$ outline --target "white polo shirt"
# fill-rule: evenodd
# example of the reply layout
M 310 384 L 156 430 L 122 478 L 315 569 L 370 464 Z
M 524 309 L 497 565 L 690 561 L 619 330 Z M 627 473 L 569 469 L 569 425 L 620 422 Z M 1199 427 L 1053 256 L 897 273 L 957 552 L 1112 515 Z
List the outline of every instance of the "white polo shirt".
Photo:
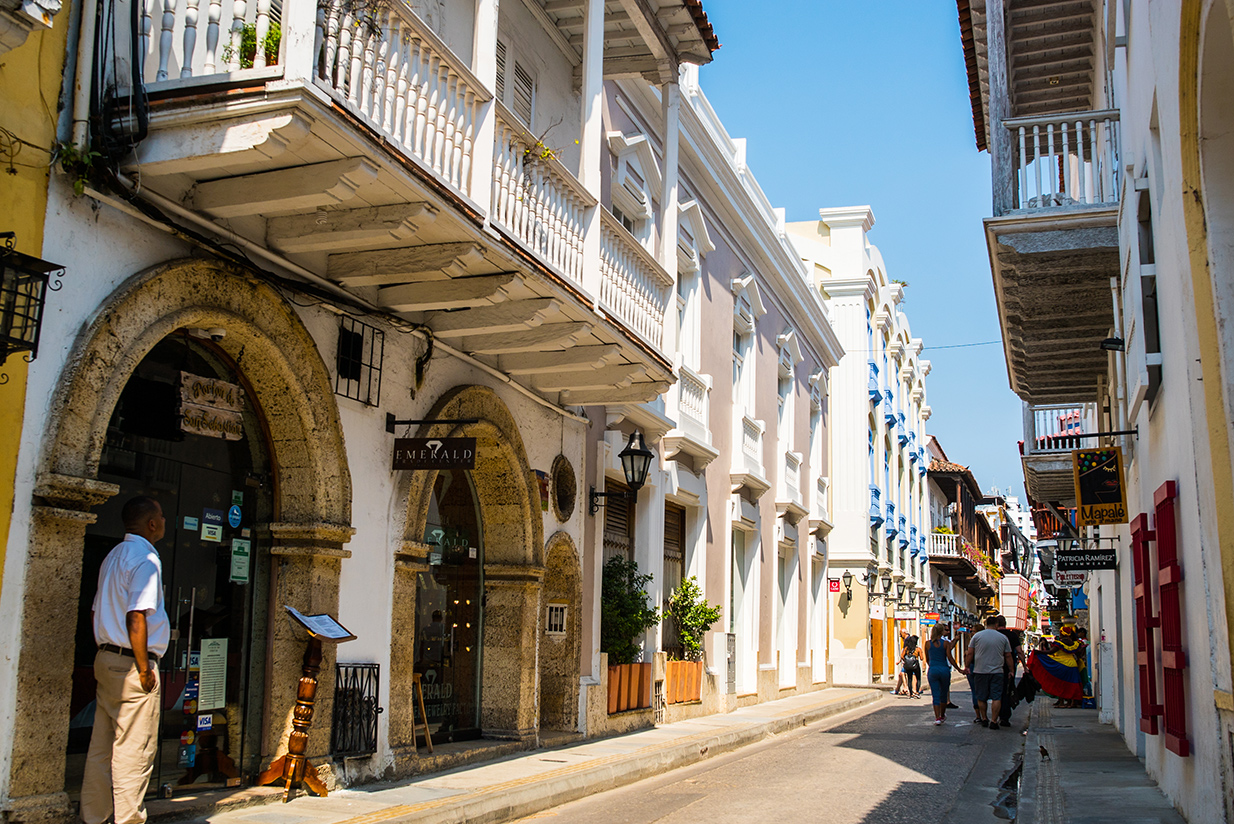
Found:
M 93 627 L 96 643 L 131 648 L 126 619 L 127 612 L 142 611 L 147 615 L 147 653 L 162 657 L 167 650 L 170 634 L 169 622 L 164 605 L 161 559 L 151 543 L 141 536 L 126 533 L 124 540 L 115 546 L 105 559 L 100 570 L 98 589 L 93 605 L 94 617 Z

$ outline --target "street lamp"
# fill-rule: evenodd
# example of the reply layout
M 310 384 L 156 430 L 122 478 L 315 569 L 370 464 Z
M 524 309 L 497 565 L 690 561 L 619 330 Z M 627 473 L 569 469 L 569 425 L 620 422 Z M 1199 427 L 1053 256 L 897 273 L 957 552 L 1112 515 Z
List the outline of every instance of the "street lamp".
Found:
M 882 591 L 885 596 L 890 594 L 892 584 L 892 580 L 890 574 L 886 574 L 881 577 L 882 587 L 883 587 Z
M 846 592 L 847 601 L 851 603 L 852 597 L 851 587 L 852 587 L 853 576 L 851 570 L 846 570 L 841 577 L 842 582 Z
M 58 291 L 61 286 L 59 279 L 64 274 L 64 267 L 15 251 L 15 233 L 10 231 L 0 232 L 0 367 L 10 354 L 25 352 L 25 361 L 32 361 L 37 355 L 46 291 Z M 7 375 L 0 375 L 0 384 L 7 382 Z
M 897 603 L 903 600 L 906 588 L 906 584 L 900 581 L 897 585 Z
M 630 435 L 629 442 L 619 455 L 629 492 L 597 492 L 594 486 L 590 487 L 589 514 L 595 515 L 602 504 L 601 498 L 610 497 L 618 497 L 634 500 L 639 489 L 645 484 L 651 461 L 656 455 L 645 445 L 642 433 L 637 431 Z

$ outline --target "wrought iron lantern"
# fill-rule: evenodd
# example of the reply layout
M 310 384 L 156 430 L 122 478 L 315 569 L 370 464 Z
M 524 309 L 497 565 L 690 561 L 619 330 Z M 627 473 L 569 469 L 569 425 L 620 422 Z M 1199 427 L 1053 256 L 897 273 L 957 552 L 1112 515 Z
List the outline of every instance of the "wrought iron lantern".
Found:
M 852 598 L 852 593 L 851 589 L 854 576 L 850 570 L 846 570 L 841 577 L 842 582 L 846 592 L 847 601 L 851 602 Z
M 15 250 L 15 232 L 0 232 L 0 237 L 4 242 L 0 249 L 0 365 L 4 364 L 10 354 L 25 353 L 26 362 L 34 360 L 37 355 L 43 310 L 47 290 L 56 291 L 61 287 L 59 279 L 65 267 L 26 255 Z M 7 376 L 0 374 L 0 383 L 7 382 Z
M 597 492 L 594 486 L 590 487 L 589 514 L 595 515 L 603 503 L 601 499 L 607 497 L 620 497 L 632 500 L 636 498 L 638 490 L 645 484 L 651 462 L 655 455 L 645 444 L 642 432 L 633 432 L 626 447 L 617 455 L 621 462 L 626 482 L 629 488 L 629 492 Z
M 906 588 L 906 584 L 900 581 L 896 586 L 897 598 L 897 602 L 901 602 L 903 601 Z

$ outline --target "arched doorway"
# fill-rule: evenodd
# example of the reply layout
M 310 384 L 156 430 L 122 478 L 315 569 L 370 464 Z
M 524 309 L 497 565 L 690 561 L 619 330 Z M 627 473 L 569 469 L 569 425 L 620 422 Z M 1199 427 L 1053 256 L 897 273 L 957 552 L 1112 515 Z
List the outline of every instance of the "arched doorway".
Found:
M 261 756 L 261 713 L 266 680 L 265 657 L 269 635 L 269 536 L 256 528 L 273 520 L 271 466 L 264 421 L 233 361 L 217 347 L 179 332 L 156 344 L 130 375 L 110 419 L 97 479 L 115 485 L 120 493 L 95 509 L 98 519 L 86 528 L 75 646 L 66 778 L 69 795 L 78 790 L 90 737 L 94 706 L 94 639 L 90 621 L 100 564 L 124 534 L 119 509 L 132 497 L 143 494 L 159 500 L 169 527 L 158 548 L 163 563 L 165 599 L 174 637 L 159 666 L 163 687 L 163 712 L 151 786 L 222 787 L 258 770 Z
M 337 612 L 339 574 L 351 533 L 351 479 L 330 380 L 315 342 L 288 303 L 266 282 L 214 261 L 180 260 L 132 276 L 101 304 L 71 350 L 47 411 L 37 467 L 25 563 L 7 811 L 11 821 L 72 816 L 66 788 L 72 682 L 87 530 L 109 527 L 103 507 L 119 495 L 122 485 L 100 478 L 113 417 L 135 371 L 158 345 L 183 330 L 221 328 L 226 334 L 215 345 L 219 361 L 242 375 L 265 424 L 271 465 L 267 519 L 250 527 L 256 546 L 269 546 L 268 604 L 289 604 L 304 612 Z M 256 732 L 248 725 L 264 762 L 286 750 L 303 647 L 286 621 L 274 621 L 264 648 L 252 653 L 262 657 L 271 675 L 262 698 L 266 708 Z M 329 746 L 329 726 L 319 725 L 310 734 L 309 755 L 326 756 Z M 329 717 L 334 680 L 324 679 L 318 691 L 318 712 Z M 262 505 L 244 493 L 244 506 L 260 509 Z M 335 660 L 330 649 L 322 666 L 328 673 Z
M 479 731 L 484 737 L 534 740 L 538 728 L 536 648 L 544 570 L 543 518 L 540 511 L 538 483 L 528 463 L 519 428 L 510 411 L 491 388 L 462 385 L 442 395 L 425 419 L 446 421 L 475 420 L 467 424 L 423 424 L 415 434 L 418 438 L 475 437 L 475 468 L 450 473 L 448 482 L 442 482 L 443 470 L 406 471 L 401 481 L 406 493 L 404 540 L 396 551 L 392 637 L 388 740 L 399 772 L 414 770 L 413 686 L 411 676 L 418 668 L 417 634 L 408 632 L 412 625 L 432 631 L 434 604 L 443 596 L 437 586 L 449 587 L 452 574 L 460 592 L 479 581 L 482 608 L 471 629 L 478 629 L 478 646 L 469 662 L 479 681 Z M 445 525 L 433 523 L 452 519 L 458 542 L 468 541 L 464 568 L 452 573 L 445 563 Z M 470 548 L 476 548 L 477 559 L 470 559 Z M 470 669 L 456 673 L 471 678 Z M 443 563 L 433 563 L 439 551 Z

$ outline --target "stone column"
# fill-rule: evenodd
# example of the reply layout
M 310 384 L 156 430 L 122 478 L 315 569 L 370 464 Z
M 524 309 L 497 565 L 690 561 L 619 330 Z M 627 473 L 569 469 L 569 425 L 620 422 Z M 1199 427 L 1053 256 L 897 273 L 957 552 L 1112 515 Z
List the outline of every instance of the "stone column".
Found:
M 408 771 L 399 764 L 403 759 L 416 757 L 415 724 L 419 708 L 415 701 L 413 679 L 416 650 L 415 623 L 418 573 L 429 572 L 428 555 L 431 549 L 430 545 L 415 541 L 405 541 L 395 554 L 388 704 L 386 711 L 388 722 L 388 745 L 396 760 L 396 772 L 401 773 Z
M 539 681 L 538 652 L 540 600 L 545 570 L 542 566 L 485 564 L 485 589 L 481 723 L 486 736 L 522 740 L 532 739 L 537 735 L 539 716 L 537 690 Z
M 118 494 L 119 486 L 91 479 L 46 473 L 39 477 L 36 487 L 26 566 L 19 657 L 7 818 L 9 822 L 70 821 L 74 812 L 64 791 L 69 707 L 85 530 L 97 517 L 88 510 Z
M 270 629 L 269 661 L 270 681 L 268 685 L 269 726 L 265 731 L 263 751 L 271 755 L 263 764 L 263 768 L 276 756 L 286 753 L 306 640 L 282 609 L 287 604 L 306 614 L 327 613 L 338 616 L 341 562 L 352 554 L 342 546 L 356 532 L 351 526 L 319 523 L 273 523 L 262 528 L 271 538 L 273 624 Z M 306 754 L 318 768 L 319 777 L 333 787 L 333 774 L 324 758 L 329 755 L 336 652 L 336 644 L 325 644 L 315 705 L 315 722 L 310 732 Z

